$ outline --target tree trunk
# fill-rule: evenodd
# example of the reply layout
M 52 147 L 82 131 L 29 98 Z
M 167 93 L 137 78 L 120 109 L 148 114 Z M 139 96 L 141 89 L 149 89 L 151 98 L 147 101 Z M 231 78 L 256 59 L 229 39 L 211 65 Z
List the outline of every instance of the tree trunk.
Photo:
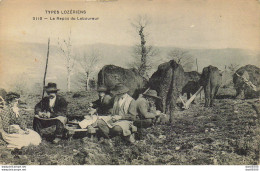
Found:
M 72 73 L 68 72 L 67 81 L 67 91 L 70 92 L 71 92 L 71 74 Z
M 90 89 L 89 82 L 89 78 L 87 78 L 86 83 L 86 90 L 88 91 Z
M 145 47 L 146 42 L 144 37 L 145 37 L 143 33 L 143 28 L 145 27 L 141 27 L 139 31 L 139 33 L 141 41 L 141 65 L 139 69 L 139 71 L 140 75 L 145 76 L 146 72 L 147 62 L 147 54 L 146 45 Z
M 86 89 L 88 92 L 89 88 L 89 73 L 86 73 Z

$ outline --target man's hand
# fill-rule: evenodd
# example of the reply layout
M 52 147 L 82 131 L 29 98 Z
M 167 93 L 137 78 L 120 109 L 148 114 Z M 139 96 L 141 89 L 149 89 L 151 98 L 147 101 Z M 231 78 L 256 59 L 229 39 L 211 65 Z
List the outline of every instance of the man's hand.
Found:
M 155 111 L 157 112 L 155 112 L 157 116 L 160 116 L 161 115 L 161 111 L 157 110 Z
M 46 112 L 39 112 L 39 114 L 38 114 L 40 118 L 50 118 L 51 115 L 50 112 L 44 113 Z
M 158 119 L 161 115 L 162 114 L 161 111 L 157 110 L 153 113 L 155 114 L 155 119 Z
M 89 105 L 90 108 L 93 107 L 93 103 L 90 102 Z
M 43 112 L 39 112 L 38 115 L 40 118 L 43 118 L 43 114 L 45 114 Z
M 46 118 L 50 118 L 51 116 L 50 112 L 47 112 L 45 115 Z
M 89 113 L 90 115 L 94 115 L 96 113 L 96 109 L 90 108 Z
M 112 115 L 112 121 L 114 121 L 114 122 L 119 120 L 122 119 L 122 116 L 118 115 L 114 115 L 113 117 Z

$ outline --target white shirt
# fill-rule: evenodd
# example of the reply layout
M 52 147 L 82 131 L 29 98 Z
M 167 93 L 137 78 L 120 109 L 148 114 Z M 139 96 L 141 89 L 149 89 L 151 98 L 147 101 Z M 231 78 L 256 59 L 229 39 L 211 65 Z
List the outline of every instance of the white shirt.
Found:
M 53 108 L 55 104 L 56 99 L 56 95 L 54 98 L 50 99 L 49 100 L 49 107 Z
M 127 95 L 127 94 L 125 94 L 121 97 L 120 97 L 118 101 L 119 106 L 120 108 L 126 99 Z
M 13 107 L 13 109 L 12 107 L 13 111 L 16 115 L 16 117 L 19 117 L 20 116 L 19 111 L 19 109 L 17 105 L 18 105 L 18 102 L 16 102 Z
M 105 96 L 103 96 L 100 98 L 102 104 L 104 97 Z

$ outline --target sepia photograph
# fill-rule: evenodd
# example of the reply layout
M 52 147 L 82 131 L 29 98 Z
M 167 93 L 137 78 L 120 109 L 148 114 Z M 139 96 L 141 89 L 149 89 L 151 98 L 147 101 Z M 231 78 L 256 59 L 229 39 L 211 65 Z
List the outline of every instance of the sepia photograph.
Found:
M 257 171 L 260 163 L 260 22 L 260 0 L 131 0 L 0 0 L 0 164 L 2 170 L 10 171 L 8 166 L 37 165 L 153 165 L 232 166 L 236 165 L 243 166 L 243 170 Z

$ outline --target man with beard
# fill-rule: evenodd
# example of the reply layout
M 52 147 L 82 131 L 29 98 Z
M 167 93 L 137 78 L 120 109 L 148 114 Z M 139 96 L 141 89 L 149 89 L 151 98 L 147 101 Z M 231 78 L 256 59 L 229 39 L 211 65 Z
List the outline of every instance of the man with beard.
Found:
M 47 96 L 42 99 L 35 107 L 35 115 L 33 123 L 33 129 L 37 132 L 42 136 L 42 129 L 45 128 L 55 125 L 56 127 L 55 136 L 55 140 L 54 138 L 53 143 L 58 143 L 61 139 L 63 136 L 64 129 L 65 125 L 67 122 L 67 116 L 66 118 L 67 110 L 67 105 L 68 105 L 65 99 L 56 93 L 60 90 L 57 87 L 56 83 L 48 83 L 48 84 L 45 88 L 45 90 L 47 94 Z

